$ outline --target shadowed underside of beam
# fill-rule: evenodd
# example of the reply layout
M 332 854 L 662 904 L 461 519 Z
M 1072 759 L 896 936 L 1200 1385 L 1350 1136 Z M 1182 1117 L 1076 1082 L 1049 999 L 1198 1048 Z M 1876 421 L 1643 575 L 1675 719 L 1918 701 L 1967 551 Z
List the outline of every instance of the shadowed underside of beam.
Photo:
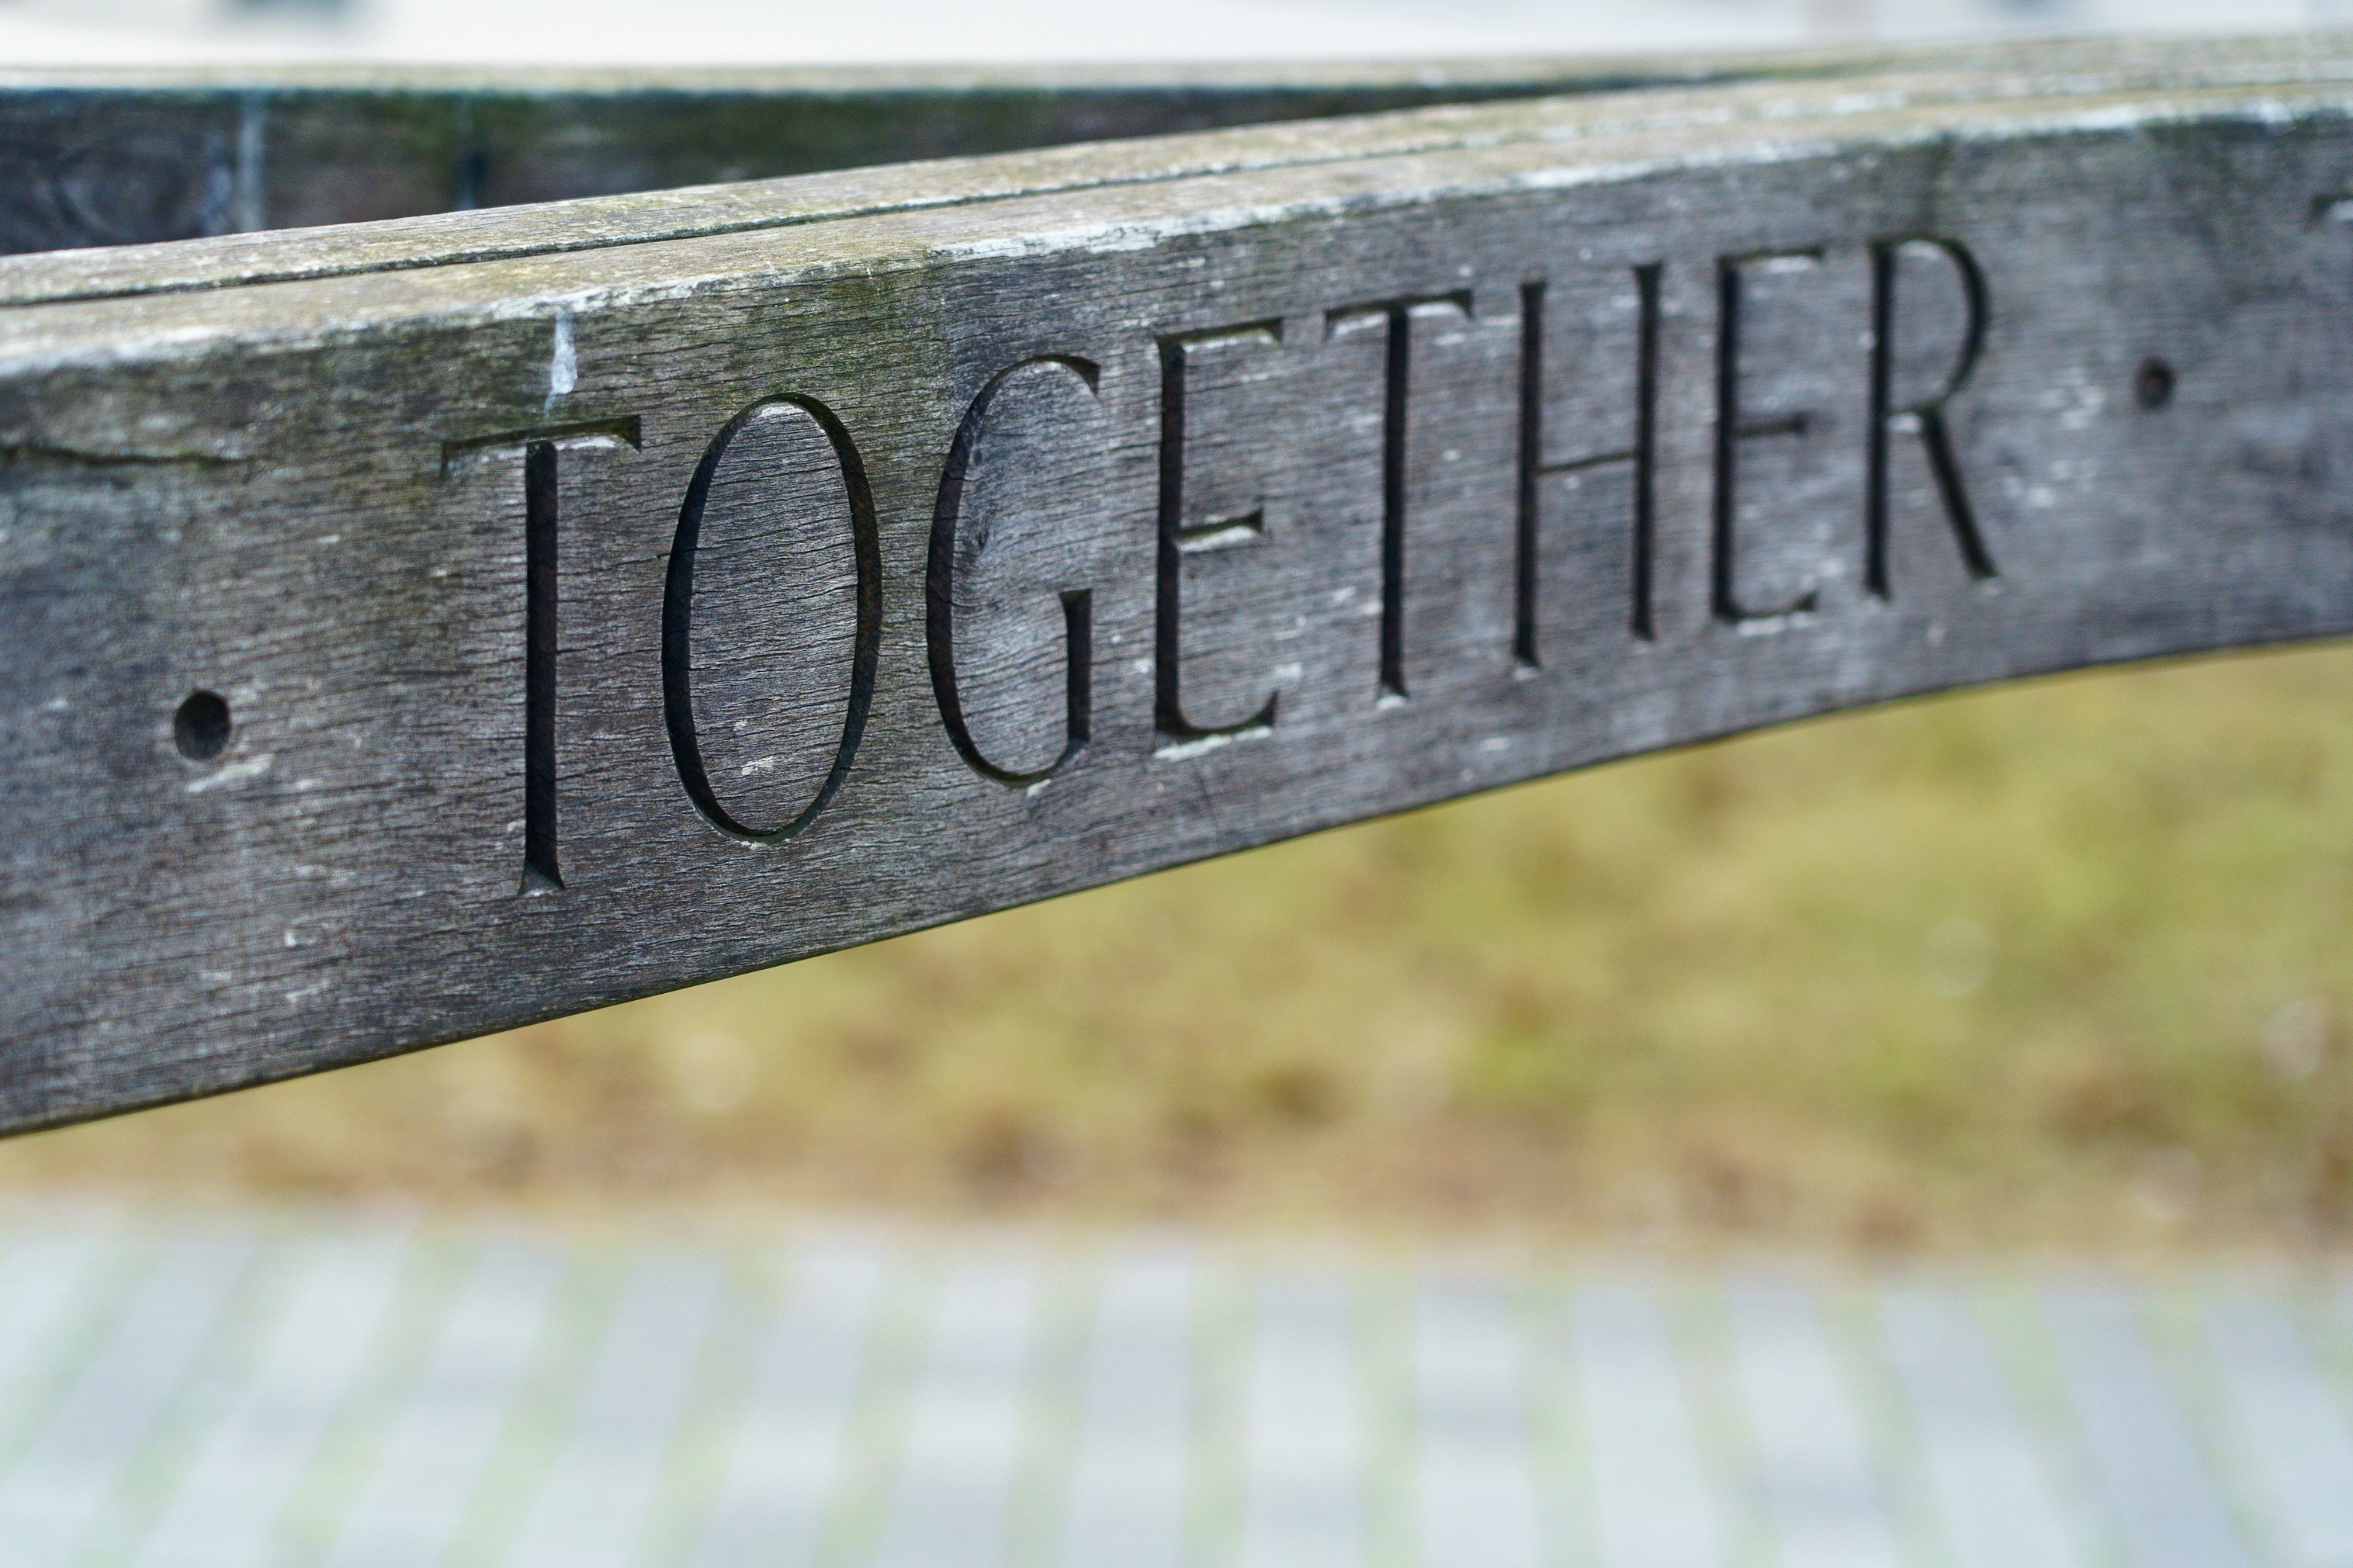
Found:
M 2197 51 L 2079 49 L 2010 71 L 1917 59 L 1889 72 L 1471 105 L 332 229 L 0 261 L 1 962 L 0 1126 L 27 1128 L 342 1064 L 733 973 L 1591 762 L 1907 694 L 2092 664 L 2353 630 L 2347 289 L 2353 287 L 2353 58 L 2310 42 Z

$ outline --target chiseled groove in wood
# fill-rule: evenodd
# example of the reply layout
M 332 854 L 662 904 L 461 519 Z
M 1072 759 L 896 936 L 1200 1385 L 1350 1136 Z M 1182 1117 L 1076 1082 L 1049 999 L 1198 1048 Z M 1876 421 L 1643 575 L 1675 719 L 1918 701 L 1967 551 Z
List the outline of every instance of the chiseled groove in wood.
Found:
M 0 306 L 121 298 L 554 255 L 677 238 L 733 234 L 926 206 L 942 206 L 1489 145 L 1526 139 L 1594 138 L 1723 123 L 1736 112 L 1778 124 L 1885 110 L 1895 102 L 1966 104 L 2263 84 L 2309 85 L 2346 79 L 2353 56 L 2309 39 L 2289 47 L 2249 44 L 2245 60 L 2228 51 L 2116 59 L 2104 69 L 2070 53 L 2037 71 L 2032 60 L 1996 72 L 1937 69 L 1926 59 L 1885 77 L 1734 79 L 1721 86 L 1509 100 L 911 163 L 480 211 L 446 212 L 375 223 L 0 258 Z
M 2353 182 L 2346 86 L 2166 87 L 1997 102 L 1992 78 L 1926 104 L 1847 82 L 1838 112 L 1776 121 L 1738 92 L 1694 96 L 1674 126 L 1261 169 L 511 261 L 16 310 L 0 319 L 0 655 L 7 658 L 0 910 L 12 956 L 0 1018 L 0 1122 L 23 1128 L 353 1060 L 759 965 L 1589 762 L 1911 693 L 2085 664 L 2344 633 L 2347 363 L 2332 335 L 2353 291 L 2353 236 L 2329 216 Z M 780 397 L 824 409 L 861 453 L 873 505 L 786 503 L 846 483 L 819 442 L 788 443 L 729 493 L 775 526 L 723 534 L 752 563 L 778 532 L 881 605 L 871 710 L 840 792 L 804 835 L 762 848 L 716 835 L 683 797 L 661 708 L 666 571 L 689 482 L 729 420 Z M 976 773 L 945 737 L 926 659 L 929 545 L 945 455 L 977 392 L 1008 366 L 1058 356 L 1098 372 L 1008 380 L 976 444 L 954 653 L 986 676 L 965 699 L 989 756 L 1051 759 L 1061 736 L 1065 594 L 1091 595 L 1089 746 L 1042 789 Z M 561 891 L 520 898 L 525 454 L 556 447 Z M 1255 513 L 1228 548 L 1181 552 L 1184 703 L 1204 728 L 1282 700 L 1272 724 L 1207 750 L 1163 732 L 1155 696 L 1155 556 L 1165 496 L 1185 539 Z M 1812 616 L 1734 625 L 1708 584 L 1720 562 L 1717 314 L 1728 265 L 1745 289 L 1735 606 L 1817 597 Z M 1640 277 L 1658 267 L 1651 636 L 1630 626 L 1628 468 L 1582 460 L 1631 450 Z M 818 775 L 845 724 L 841 675 L 786 660 L 766 690 L 790 767 L 748 751 L 728 789 Z M 1890 288 L 1891 556 L 1887 584 L 1862 581 L 1860 535 L 1873 361 L 1860 346 Z M 1172 465 L 1159 429 L 1167 343 L 1274 321 L 1246 354 L 1183 353 L 1187 438 Z M 1972 575 L 1935 479 L 1923 409 L 1941 421 L 1997 576 Z M 195 687 L 221 692 L 238 719 L 224 753 L 192 762 L 174 750 L 172 710 Z M 1398 605 L 1406 701 L 1381 702 L 1375 617 Z M 1530 452 L 1521 303 L 1545 280 Z M 1403 516 L 1405 587 L 1383 584 L 1382 518 Z M 1533 638 L 1519 636 L 1520 542 L 1537 552 Z M 811 625 L 796 575 L 770 588 L 778 627 Z M 713 670 L 744 669 L 744 649 L 697 647 Z

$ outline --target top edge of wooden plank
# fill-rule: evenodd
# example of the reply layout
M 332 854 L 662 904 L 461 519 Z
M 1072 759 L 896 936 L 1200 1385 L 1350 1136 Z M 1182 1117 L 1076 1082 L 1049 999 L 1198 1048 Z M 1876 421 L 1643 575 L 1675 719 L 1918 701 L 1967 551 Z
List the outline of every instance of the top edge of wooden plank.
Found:
M 1557 99 L 1397 113 L 871 168 L 756 183 L 318 229 L 237 237 L 306 257 L 309 240 L 343 265 L 234 277 L 221 282 L 17 300 L 0 293 L 0 373 L 15 374 L 70 363 L 113 365 L 329 342 L 409 319 L 486 321 L 676 295 L 752 270 L 778 279 L 926 269 L 945 256 L 1120 250 L 1208 226 L 1233 228 L 1436 203 L 1514 187 L 1621 184 L 1655 170 L 1795 162 L 1831 150 L 2143 131 L 2239 119 L 2279 128 L 2316 117 L 2353 120 L 2353 60 L 2337 73 L 2304 80 L 2087 84 L 2079 90 L 1989 94 L 1975 77 L 1896 90 L 1828 91 L 1802 103 L 1778 93 L 1743 113 L 1675 112 L 1670 100 L 1644 100 L 1659 114 L 1586 116 L 1602 100 Z M 498 219 L 572 224 L 585 231 L 550 244 L 430 251 L 414 258 L 351 253 L 335 240 L 370 231 L 463 229 Z M 592 226 L 667 198 L 739 195 L 779 203 L 740 222 L 632 231 Z M 1331 156 L 1158 159 L 1155 153 L 1295 128 L 1326 146 Z M 17 264 L 121 254 L 110 250 L 0 259 L 0 290 Z M 131 249 L 192 250 L 231 242 L 197 241 Z M 1720 89 L 1704 101 L 1729 108 Z
M 1353 57 L 1303 59 L 617 68 L 274 63 L 0 68 L 0 94 L 61 91 L 158 94 L 292 93 L 554 96 L 872 94 L 892 92 L 1422 88 L 1599 87 L 1877 72 L 1926 61 L 1978 68 L 2057 68 L 2071 60 L 2215 60 L 2347 43 L 2353 28 L 2243 35 L 2045 35 L 2027 39 L 1768 49 L 1654 51 L 1408 58 Z
M 280 65 L 174 68 L 0 68 L 0 93 L 61 91 L 154 94 L 298 93 L 499 96 L 818 95 L 948 91 L 1238 90 L 1375 87 L 1482 87 L 1591 80 L 1706 79 L 1754 69 L 1764 59 L 1791 70 L 1852 68 L 1859 58 L 1881 59 L 1897 51 L 1831 51 L 1751 57 L 1701 53 L 1609 56 L 1460 57 L 1437 59 L 1362 59 L 977 65 L 628 68 Z
M 638 68 L 500 67 L 270 63 L 175 67 L 0 68 L 0 94 L 65 91 L 152 94 L 288 93 L 549 96 L 878 94 L 939 91 L 1256 90 L 1268 89 L 1497 88 L 1715 81 L 1764 75 L 1799 75 L 1880 70 L 1927 55 L 1980 62 L 2116 50 L 2118 39 L 2054 37 L 2005 44 L 1933 47 L 1881 45 L 1791 49 L 1400 58 L 1336 56 L 1317 59 Z M 2175 51 L 2189 40 L 2151 38 L 2123 41 L 2122 47 Z M 2195 41 L 2227 48 L 2263 40 L 2252 37 Z
M 896 211 L 1457 150 L 1515 142 L 1601 138 L 1742 119 L 1798 124 L 1918 106 L 2082 101 L 2099 95 L 2324 86 L 2353 79 L 2353 33 L 2235 40 L 2195 48 L 2171 43 L 2040 49 L 2007 69 L 1975 69 L 1972 51 L 1915 55 L 1905 69 L 1493 100 L 881 165 L 778 178 L 310 228 L 0 258 L 0 309 L 125 299 L 536 257 L 744 232 Z
M 0 254 L 148 243 L 775 177 L 839 168 L 1472 100 L 1711 80 L 1757 68 L 1690 60 L 1588 62 L 1535 59 L 1059 68 L 504 72 L 295 71 L 27 74 L 0 79 L 0 137 L 26 172 L 0 199 Z

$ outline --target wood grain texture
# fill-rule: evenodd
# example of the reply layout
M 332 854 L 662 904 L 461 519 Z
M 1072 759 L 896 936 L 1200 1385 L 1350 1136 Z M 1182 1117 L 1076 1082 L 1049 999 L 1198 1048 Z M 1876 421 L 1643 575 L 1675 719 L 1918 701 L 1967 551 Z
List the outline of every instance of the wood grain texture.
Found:
M 2307 41 L 2004 73 L 1925 64 L 1890 74 L 1455 108 L 289 236 L 0 264 L 0 742 L 1 1124 L 18 1130 L 344 1063 L 751 968 L 1599 760 L 1889 698 L 2051 669 L 2353 630 L 2353 59 Z M 217 751 L 174 714 L 199 690 L 225 699 L 231 726 Z
M 1756 55 L 1155 66 L 807 68 L 631 71 L 299 67 L 199 69 L 0 70 L 0 254 L 151 242 L 775 177 L 863 165 L 1464 101 L 1882 69 L 1904 54 L 1885 48 Z M 2076 47 L 2045 43 L 2034 52 L 2055 62 Z
M 738 69 L 638 72 L 269 68 L 232 72 L 0 72 L 0 254 L 153 242 L 775 177 L 863 165 L 1473 100 L 1858 68 L 1877 57 L 1829 53 L 1756 58 L 1532 59 L 1163 68 Z

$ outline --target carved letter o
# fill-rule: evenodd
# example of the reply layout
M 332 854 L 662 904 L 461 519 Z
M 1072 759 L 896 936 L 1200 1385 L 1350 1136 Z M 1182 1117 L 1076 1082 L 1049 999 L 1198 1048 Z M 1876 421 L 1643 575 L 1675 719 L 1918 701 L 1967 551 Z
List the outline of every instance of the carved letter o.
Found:
M 746 844 L 776 844 L 802 833 L 834 796 L 850 767 L 869 715 L 876 677 L 881 631 L 881 554 L 877 517 L 860 458 L 849 435 L 831 410 L 812 397 L 787 395 L 762 400 L 739 413 L 715 436 L 695 471 L 684 500 L 669 563 L 663 610 L 661 665 L 665 721 L 681 784 L 697 811 L 717 830 Z M 797 409 L 815 422 L 828 442 L 848 502 L 855 566 L 855 625 L 849 695 L 840 735 L 828 771 L 808 804 L 779 826 L 761 828 L 738 820 L 716 797 L 705 766 L 692 705 L 692 624 L 696 555 L 712 485 L 731 444 L 751 421 L 783 406 Z

